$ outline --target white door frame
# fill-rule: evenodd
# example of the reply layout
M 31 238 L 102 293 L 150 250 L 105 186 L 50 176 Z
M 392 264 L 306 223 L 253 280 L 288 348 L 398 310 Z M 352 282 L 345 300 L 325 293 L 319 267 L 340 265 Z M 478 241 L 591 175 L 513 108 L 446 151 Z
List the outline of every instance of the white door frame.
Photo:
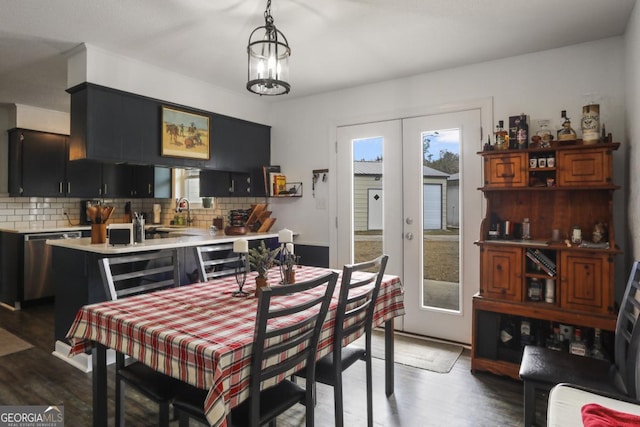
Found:
M 486 136 L 493 131 L 493 97 L 485 97 L 444 104 L 419 107 L 410 109 L 386 112 L 364 116 L 349 117 L 336 121 L 329 126 L 330 156 L 329 170 L 337 171 L 337 127 L 422 116 L 473 109 L 480 109 L 482 131 L 482 139 L 486 141 Z M 329 265 L 333 268 L 343 268 L 338 263 L 338 256 L 337 205 L 336 201 L 338 196 L 337 179 L 330 180 L 329 191 Z M 398 263 L 393 263 L 391 259 L 386 271 L 403 279 L 402 265 Z M 477 222 L 480 223 L 486 208 L 486 203 L 483 197 L 481 210 L 477 213 Z M 403 329 L 403 319 L 396 319 L 395 328 Z M 479 177 L 478 186 L 481 186 L 481 177 Z M 478 152 L 483 148 L 479 143 Z M 479 270 L 478 272 L 478 284 L 479 282 Z

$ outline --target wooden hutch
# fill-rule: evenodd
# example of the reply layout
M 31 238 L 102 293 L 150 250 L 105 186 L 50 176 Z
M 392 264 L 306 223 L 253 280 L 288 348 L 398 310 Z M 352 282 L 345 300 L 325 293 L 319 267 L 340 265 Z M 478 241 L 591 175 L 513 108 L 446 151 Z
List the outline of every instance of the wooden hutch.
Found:
M 529 338 L 538 345 L 544 345 L 551 324 L 564 324 L 587 329 L 598 328 L 604 331 L 615 331 L 616 309 L 614 301 L 613 258 L 620 251 L 614 242 L 612 193 L 619 188 L 612 181 L 612 154 L 620 144 L 609 142 L 587 145 L 578 140 L 572 144 L 517 150 L 485 151 L 480 153 L 484 162 L 484 185 L 480 188 L 487 201 L 486 215 L 482 222 L 480 239 L 476 243 L 480 248 L 480 291 L 473 299 L 472 371 L 487 371 L 517 379 L 523 344 L 519 329 L 522 321 L 531 327 Z M 523 240 L 517 227 L 504 237 L 505 221 L 520 225 L 525 217 L 530 219 L 530 239 Z M 510 345 L 506 346 L 503 339 L 505 318 L 516 325 Z M 599 245 L 593 243 L 592 231 L 596 223 L 606 224 L 606 231 Z M 583 246 L 571 241 L 573 227 L 581 229 Z M 540 254 L 552 265 L 545 271 L 532 255 Z M 544 284 L 552 287 L 553 298 L 545 298 Z M 560 230 L 560 240 L 552 240 L 553 229 Z M 542 295 L 532 287 L 542 283 Z

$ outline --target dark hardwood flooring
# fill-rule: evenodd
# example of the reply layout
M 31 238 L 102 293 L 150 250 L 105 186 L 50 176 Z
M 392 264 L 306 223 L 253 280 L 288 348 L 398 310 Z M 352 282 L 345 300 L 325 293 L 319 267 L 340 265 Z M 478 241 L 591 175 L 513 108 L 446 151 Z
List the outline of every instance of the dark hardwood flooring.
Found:
M 384 362 L 375 358 L 373 362 L 374 384 L 374 422 L 376 426 L 395 427 L 430 426 L 518 426 L 523 424 L 522 386 L 520 382 L 486 373 L 471 374 L 469 350 L 465 350 L 449 374 L 440 374 L 396 364 L 395 394 L 387 399 L 384 393 Z M 85 374 L 51 354 L 54 345 L 53 334 L 53 305 L 34 306 L 15 313 L 0 307 L 0 326 L 34 345 L 32 349 L 0 357 L 0 405 L 64 405 L 65 426 L 91 426 L 92 402 L 91 373 Z M 353 427 L 366 425 L 366 413 L 364 364 L 360 363 L 345 371 L 345 425 Z M 126 415 L 129 426 L 156 426 L 157 406 L 132 390 L 128 388 Z M 318 427 L 333 426 L 333 392 L 331 387 L 319 384 L 315 422 Z M 278 427 L 304 426 L 304 408 L 293 409 L 278 419 Z M 109 381 L 109 411 L 112 418 L 114 392 L 113 381 Z M 114 377 L 111 366 L 109 379 Z

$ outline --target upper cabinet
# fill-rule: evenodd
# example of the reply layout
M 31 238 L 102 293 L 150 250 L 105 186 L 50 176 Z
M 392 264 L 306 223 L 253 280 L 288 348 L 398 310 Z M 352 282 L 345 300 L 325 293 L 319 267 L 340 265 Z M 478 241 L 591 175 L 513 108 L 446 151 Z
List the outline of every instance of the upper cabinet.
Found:
M 252 174 L 270 161 L 270 127 L 255 123 L 208 112 L 170 104 L 162 101 L 92 84 L 86 83 L 68 90 L 71 94 L 71 122 L 70 151 L 71 160 L 79 158 L 118 163 L 219 170 L 248 173 Z M 206 160 L 161 156 L 162 106 L 174 107 L 208 116 L 210 120 L 210 158 Z
M 9 164 L 9 191 L 12 196 L 61 197 L 103 197 L 116 198 L 124 197 L 171 198 L 171 170 L 167 168 L 109 163 L 89 160 L 69 160 L 68 136 L 24 129 L 11 129 L 9 133 L 9 151 L 11 160 Z
M 21 196 L 40 195 L 44 197 L 55 197 L 67 194 L 67 182 L 65 173 L 67 148 L 67 137 L 64 135 L 18 129 L 11 129 L 9 133 L 9 163 L 10 167 L 9 180 L 9 191 L 12 196 Z
M 97 196 L 101 185 L 101 164 L 96 162 L 80 161 L 71 162 L 67 160 L 68 156 L 67 136 L 63 135 L 22 129 L 11 129 L 9 133 L 9 151 L 10 155 L 9 172 L 9 191 L 12 196 L 65 197 L 88 197 Z

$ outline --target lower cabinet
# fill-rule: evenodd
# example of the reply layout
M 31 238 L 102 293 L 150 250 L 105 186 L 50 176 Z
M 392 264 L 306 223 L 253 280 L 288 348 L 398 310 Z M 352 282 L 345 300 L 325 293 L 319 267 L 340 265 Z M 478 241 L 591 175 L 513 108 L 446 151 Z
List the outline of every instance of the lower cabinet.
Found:
M 472 371 L 487 371 L 517 379 L 524 345 L 536 345 L 549 347 L 562 351 L 569 351 L 570 341 L 582 340 L 587 357 L 591 353 L 596 335 L 602 335 L 606 352 L 612 358 L 614 349 L 608 342 L 615 330 L 616 316 L 613 298 L 613 258 L 617 250 L 593 250 L 556 244 L 537 248 L 524 245 L 485 242 L 479 243 L 481 250 L 481 280 L 480 293 L 473 298 L 473 316 Z
M 614 355 L 613 341 L 616 319 L 614 315 L 597 315 L 585 316 L 578 311 L 560 310 L 528 303 L 513 303 L 485 298 L 478 295 L 473 298 L 473 333 L 471 371 L 485 371 L 519 380 L 519 369 L 524 345 L 545 346 L 559 351 L 570 352 L 570 343 L 578 330 L 586 349 L 586 357 L 594 357 L 594 344 L 596 333 L 600 334 L 604 352 L 610 360 Z
M 560 286 L 562 290 L 560 303 L 562 307 L 589 312 L 614 313 L 613 299 L 612 258 L 607 254 L 562 252 L 560 267 Z
M 481 279 L 484 286 L 484 295 L 491 297 L 502 298 L 519 302 L 522 298 L 522 251 L 520 248 L 500 247 L 487 247 L 482 249 L 481 256 Z

